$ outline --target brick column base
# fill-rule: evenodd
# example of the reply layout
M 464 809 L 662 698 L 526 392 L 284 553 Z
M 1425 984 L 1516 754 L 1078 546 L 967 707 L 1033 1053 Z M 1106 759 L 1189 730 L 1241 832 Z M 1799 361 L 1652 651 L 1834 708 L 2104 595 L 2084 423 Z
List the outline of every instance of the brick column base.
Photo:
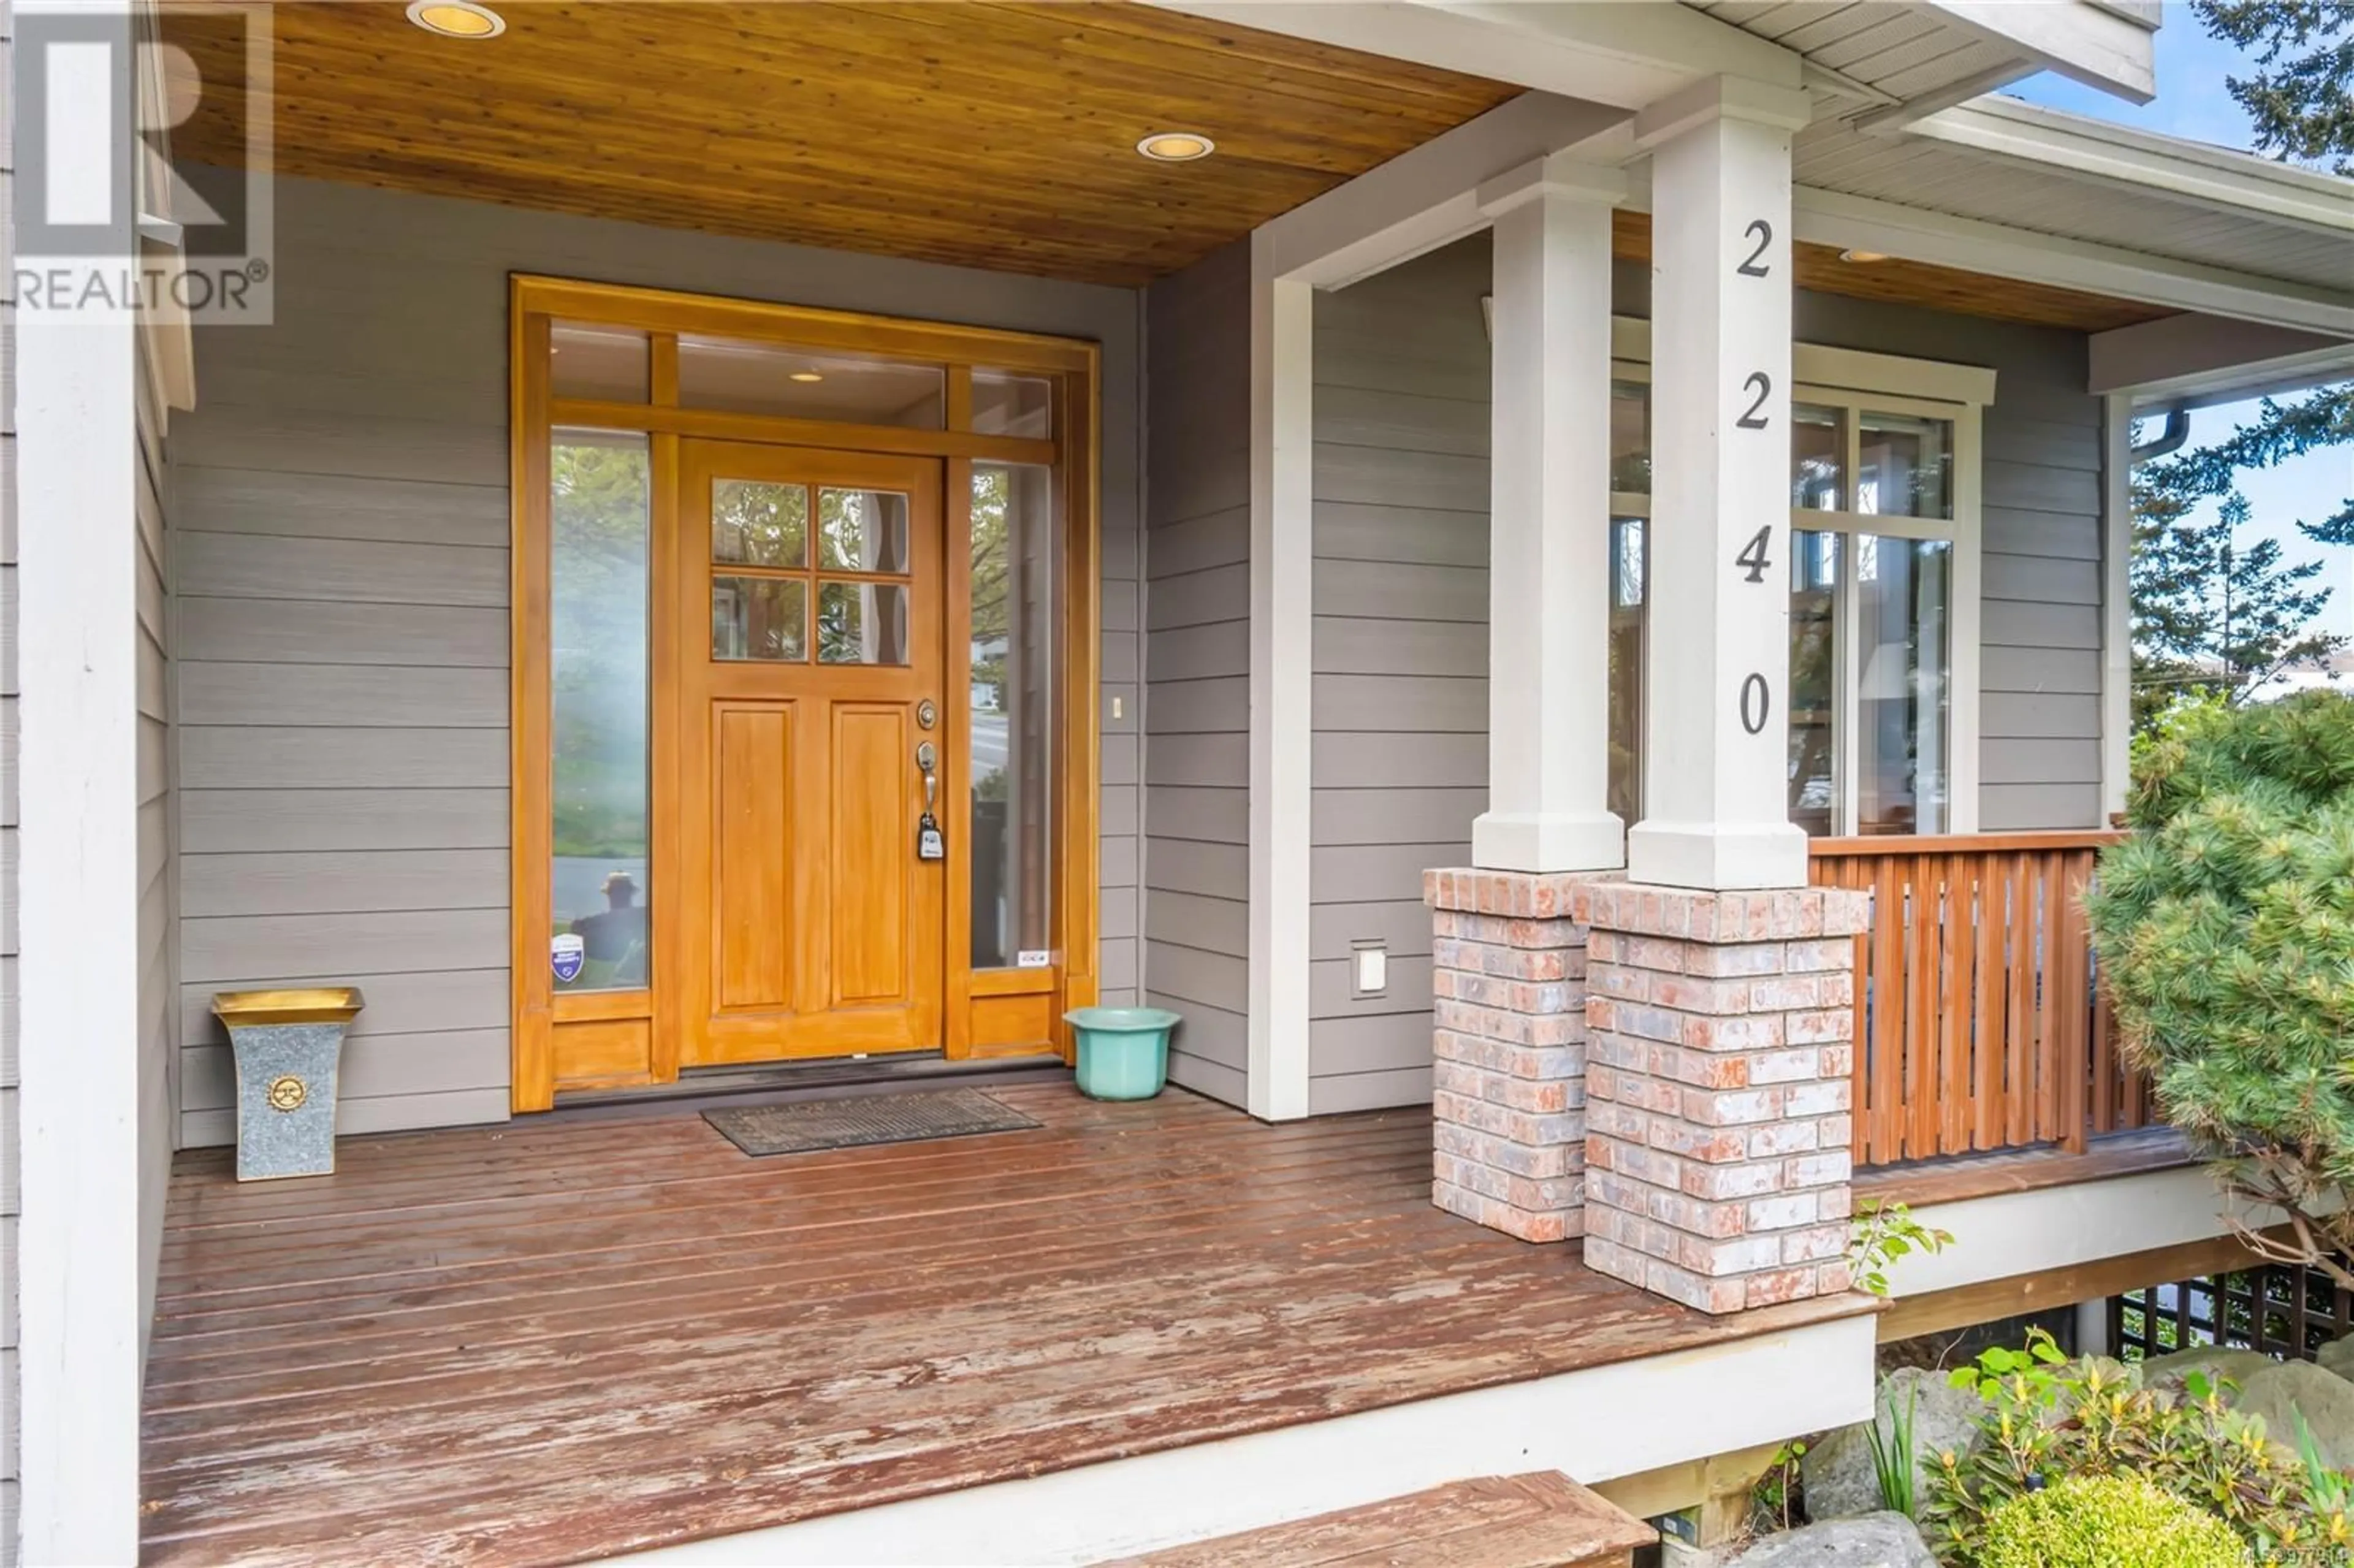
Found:
M 1850 1210 L 1851 1077 L 1854 1026 L 1853 939 L 1869 923 L 1869 895 L 1834 888 L 1710 893 L 1619 883 L 1593 885 L 1590 895 L 1585 1262 L 1590 1267 L 1712 1314 L 1847 1290 L 1850 1284 L 1845 1252 Z
M 1434 1202 L 1443 1210 L 1529 1242 L 1559 1242 L 1583 1234 L 1582 1192 L 1585 1156 L 1586 924 L 1589 874 L 1540 874 L 1482 870 L 1433 870 L 1425 874 L 1425 900 L 1434 908 Z

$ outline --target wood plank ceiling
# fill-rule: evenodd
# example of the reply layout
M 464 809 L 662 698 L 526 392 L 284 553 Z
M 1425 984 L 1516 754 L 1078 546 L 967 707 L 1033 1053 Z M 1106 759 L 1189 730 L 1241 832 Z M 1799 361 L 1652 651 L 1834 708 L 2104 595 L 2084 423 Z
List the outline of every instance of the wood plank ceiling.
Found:
M 503 0 L 506 33 L 484 42 L 442 38 L 408 24 L 397 0 L 290 0 L 274 6 L 276 164 L 280 173 L 684 228 L 1130 287 L 1181 269 L 1300 203 L 1517 95 L 1517 87 L 1114 0 L 1033 4 L 1002 0 L 899 3 Z M 1824 247 L 1799 247 L 1797 284 L 1821 291 L 2094 332 L 2167 313 L 2129 303 L 1903 260 L 1858 267 Z M 190 50 L 207 85 L 195 118 L 175 132 L 175 156 L 227 164 L 242 154 L 237 79 L 243 35 L 198 8 L 167 12 L 167 37 Z M 1196 130 L 1217 140 L 1215 155 L 1192 164 L 1155 164 L 1134 152 L 1140 137 L 1163 130 Z M 1620 213 L 1615 246 L 1622 259 L 1648 259 L 1649 217 Z
M 1511 86 L 1128 4 L 552 3 L 499 0 L 506 33 L 482 42 L 441 38 L 408 23 L 399 4 L 305 1 L 274 6 L 277 164 L 280 173 L 839 249 L 1126 286 L 1176 270 L 1307 199 L 1517 95 Z M 229 79 L 235 34 L 175 9 L 166 34 L 194 55 L 208 83 Z M 203 109 L 175 134 L 175 154 L 203 163 L 237 157 L 236 116 Z M 1204 132 L 1219 143 L 1212 158 L 1157 164 L 1134 151 L 1140 137 L 1169 129 Z

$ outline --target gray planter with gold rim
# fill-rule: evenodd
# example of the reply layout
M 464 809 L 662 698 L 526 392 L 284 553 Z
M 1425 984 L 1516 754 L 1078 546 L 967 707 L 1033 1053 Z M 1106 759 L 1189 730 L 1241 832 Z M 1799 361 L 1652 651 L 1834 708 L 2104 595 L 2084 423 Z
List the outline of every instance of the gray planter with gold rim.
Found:
M 240 1181 L 327 1174 L 334 1171 L 337 1080 L 341 1048 L 349 1022 L 364 1005 L 360 992 L 352 987 L 307 990 L 217 993 L 212 1007 L 229 1033 L 238 1080 L 238 1177 Z

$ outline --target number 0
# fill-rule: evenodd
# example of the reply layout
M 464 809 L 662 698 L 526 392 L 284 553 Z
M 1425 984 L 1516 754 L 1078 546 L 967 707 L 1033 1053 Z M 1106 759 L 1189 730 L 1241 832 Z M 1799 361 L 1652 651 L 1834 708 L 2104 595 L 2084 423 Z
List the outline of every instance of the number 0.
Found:
M 1746 677 L 1742 685 L 1739 702 L 1741 721 L 1747 734 L 1759 735 L 1765 727 L 1770 714 L 1770 692 L 1764 674 L 1753 673 Z

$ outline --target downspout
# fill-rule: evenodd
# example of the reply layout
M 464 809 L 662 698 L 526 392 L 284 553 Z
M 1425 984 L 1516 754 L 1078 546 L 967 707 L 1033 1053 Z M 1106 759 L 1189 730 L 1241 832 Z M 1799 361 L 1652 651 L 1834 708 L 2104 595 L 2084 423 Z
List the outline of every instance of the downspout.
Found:
M 2190 431 L 2190 418 L 2188 408 L 2176 408 L 2166 411 L 2164 426 L 2159 435 L 2147 442 L 2131 446 L 2128 452 L 2129 461 L 2134 464 L 2171 454 L 2186 444 Z

